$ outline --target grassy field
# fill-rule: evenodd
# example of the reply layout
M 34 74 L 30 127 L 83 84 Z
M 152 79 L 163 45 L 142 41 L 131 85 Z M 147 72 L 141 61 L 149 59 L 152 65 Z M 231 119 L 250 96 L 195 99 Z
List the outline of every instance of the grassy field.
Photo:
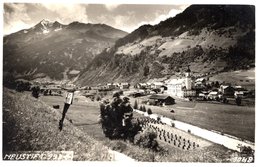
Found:
M 107 147 L 100 142 L 96 141 L 93 137 L 91 137 L 74 126 L 69 121 L 65 120 L 64 125 L 65 128 L 61 131 L 58 130 L 58 122 L 61 116 L 59 113 L 43 102 L 37 99 L 33 98 L 27 93 L 18 93 L 12 90 L 4 89 L 3 98 L 3 155 L 7 152 L 12 151 L 16 152 L 17 151 L 73 151 L 74 153 L 73 160 L 96 161 L 109 161 L 111 158 Z
M 99 123 L 98 125 L 99 105 L 98 101 L 93 102 L 89 99 L 82 96 L 77 96 L 75 101 L 70 107 L 66 117 L 72 120 L 73 124 L 86 133 L 100 142 L 112 149 L 123 153 L 139 161 L 145 161 L 154 162 L 152 161 L 161 162 L 230 162 L 230 159 L 235 153 L 219 145 L 213 144 L 211 146 L 202 148 L 197 150 L 189 151 L 184 151 L 176 148 L 168 144 L 160 142 L 160 145 L 166 150 L 161 153 L 154 152 L 147 149 L 141 148 L 126 141 L 118 140 L 110 140 L 105 137 Z M 62 111 L 64 97 L 47 96 L 43 96 L 39 98 L 51 106 L 59 104 L 62 107 L 57 111 L 60 112 Z M 63 128 L 67 128 L 66 126 Z
M 74 156 L 73 160 L 88 160 L 106 161 L 110 159 L 108 152 L 109 148 L 123 153 L 139 161 L 160 162 L 233 162 L 233 158 L 239 155 L 235 152 L 231 151 L 219 145 L 215 144 L 195 150 L 189 151 L 180 150 L 166 143 L 159 142 L 160 146 L 164 148 L 164 151 L 160 152 L 155 152 L 132 144 L 127 141 L 119 140 L 109 140 L 103 135 L 101 127 L 98 123 L 99 107 L 98 102 L 93 102 L 86 98 L 81 96 L 75 97 L 75 101 L 68 111 L 63 130 L 60 132 L 58 129 L 58 122 L 61 116 L 64 97 L 54 96 L 43 96 L 38 99 L 32 98 L 29 93 L 18 93 L 12 90 L 4 89 L 3 110 L 3 134 L 4 138 L 3 143 L 3 151 L 55 151 L 63 150 L 70 151 L 74 151 Z M 53 109 L 51 105 L 60 105 L 60 109 Z M 73 122 L 71 124 L 69 120 Z M 188 104 L 192 107 L 193 105 Z
M 254 142 L 255 136 L 255 106 L 242 106 L 230 105 L 218 103 L 219 104 L 210 103 L 206 103 L 192 102 L 176 100 L 176 104 L 168 106 L 162 107 L 155 106 L 145 105 L 146 109 L 151 108 L 153 112 L 159 114 L 164 115 L 170 118 L 174 118 L 177 120 L 181 121 L 204 128 L 210 130 L 214 130 L 232 135 Z M 135 100 L 139 101 L 139 105 L 141 105 L 141 101 L 145 98 L 139 98 L 135 99 L 131 99 L 133 105 Z M 175 112 L 173 113 L 169 112 L 173 109 Z
M 241 85 L 246 88 L 250 90 L 256 89 L 255 88 L 255 68 L 251 68 L 253 69 L 245 70 L 241 70 L 237 71 L 227 72 L 220 73 L 209 78 L 210 81 L 219 81 L 221 83 L 225 81 L 226 83 L 230 83 L 234 84 Z

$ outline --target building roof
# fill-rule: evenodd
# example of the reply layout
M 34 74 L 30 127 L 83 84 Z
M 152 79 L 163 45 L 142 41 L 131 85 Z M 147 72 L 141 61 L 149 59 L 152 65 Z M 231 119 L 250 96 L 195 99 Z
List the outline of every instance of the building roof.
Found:
M 163 85 L 164 85 L 162 82 L 155 82 L 151 84 L 156 85 L 162 86 Z
M 213 91 L 208 94 L 210 95 L 217 95 L 219 93 L 215 91 Z
M 177 84 L 181 84 L 185 83 L 185 79 L 183 78 L 181 79 L 174 79 L 168 80 L 170 81 L 166 84 L 175 84 L 173 85 Z
M 147 86 L 147 84 L 145 83 L 137 83 L 141 86 Z
M 157 99 L 164 100 L 168 98 L 170 98 L 175 99 L 171 97 L 171 96 L 159 94 L 154 94 L 152 95 L 148 98 L 153 99 Z
M 198 78 L 198 80 L 197 78 L 195 82 L 203 82 L 201 81 L 205 80 L 205 78 Z
M 234 88 L 228 85 L 221 85 L 220 87 L 224 89 L 229 88 Z

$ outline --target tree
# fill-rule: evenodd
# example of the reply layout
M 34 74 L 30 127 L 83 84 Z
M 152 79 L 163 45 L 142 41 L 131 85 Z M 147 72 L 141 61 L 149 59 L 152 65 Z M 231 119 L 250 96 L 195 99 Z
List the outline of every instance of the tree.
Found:
M 213 81 L 211 84 L 212 89 L 215 85 L 215 82 Z
M 152 111 L 149 107 L 147 110 L 148 115 L 151 115 L 152 113 Z
M 138 109 L 138 105 L 137 100 L 135 100 L 134 107 L 134 109 Z
M 144 72 L 144 76 L 148 76 L 149 74 L 149 69 L 150 71 L 149 66 L 146 65 L 143 70 Z
M 142 109 L 144 109 L 142 111 L 146 112 L 146 109 L 144 105 Z
M 139 108 L 140 111 L 143 111 L 143 107 L 142 104 Z
M 100 104 L 100 117 L 101 117 L 100 121 L 102 128 L 103 132 L 105 136 L 111 139 L 120 139 L 118 138 L 128 139 L 133 142 L 134 137 L 141 129 L 140 123 L 138 121 L 134 121 L 133 117 L 133 110 L 129 102 L 129 100 L 127 97 L 123 98 L 122 100 L 118 94 L 117 97 L 116 95 L 110 104 L 109 104 L 104 101 L 104 102 Z
M 236 97 L 236 103 L 239 107 L 241 105 L 242 101 L 241 97 Z
M 220 87 L 220 85 L 218 81 L 215 82 L 215 87 L 218 88 Z
M 40 87 L 38 86 L 34 86 L 32 89 L 32 96 L 36 98 L 40 97 L 39 96 L 40 91 Z

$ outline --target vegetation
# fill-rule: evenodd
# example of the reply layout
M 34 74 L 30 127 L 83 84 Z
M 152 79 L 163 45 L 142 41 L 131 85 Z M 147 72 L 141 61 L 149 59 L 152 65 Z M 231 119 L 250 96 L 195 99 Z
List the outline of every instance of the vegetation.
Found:
M 157 135 L 156 132 L 155 132 L 150 129 L 147 129 L 142 132 L 138 133 L 134 138 L 134 144 L 138 145 L 144 148 L 149 148 L 153 150 L 159 150 L 159 146 L 156 140 Z
M 119 95 L 115 95 L 113 101 L 109 104 L 104 103 L 100 105 L 101 119 L 101 123 L 103 131 L 106 137 L 110 138 L 111 139 L 127 139 L 131 141 L 133 141 L 134 137 L 138 132 L 141 128 L 140 125 L 137 120 L 136 120 L 132 118 L 133 114 L 132 115 L 133 110 L 131 106 L 130 107 L 129 99 L 126 97 L 123 99 L 120 98 Z
M 133 109 L 134 107 L 134 109 L 138 109 L 138 104 L 136 99 L 135 101 Z
M 58 127 L 58 121 L 61 116 L 60 114 L 49 106 L 37 99 L 33 98 L 29 95 L 20 93 L 4 88 L 3 99 L 3 156 L 6 152 L 13 151 L 73 151 L 74 153 L 73 160 L 88 161 L 110 161 L 110 156 L 108 152 L 108 148 L 83 132 L 71 124 L 69 121 L 65 120 L 64 123 L 65 127 L 63 131 L 59 132 Z
M 170 74 L 174 74 L 182 72 L 186 69 L 187 65 L 191 65 L 193 72 L 205 73 L 231 71 L 241 69 L 247 69 L 254 66 L 255 58 L 255 54 L 254 50 L 255 46 L 255 22 L 254 7 L 249 5 L 247 6 L 212 5 L 191 5 L 182 13 L 174 17 L 161 22 L 155 26 L 147 25 L 143 25 L 123 38 L 119 39 L 111 49 L 102 53 L 94 58 L 92 62 L 88 65 L 88 68 L 95 71 L 85 73 L 83 78 L 78 79 L 83 81 L 94 82 L 98 79 L 104 81 L 109 81 L 115 79 L 133 82 L 138 82 L 142 80 L 147 80 L 153 78 L 161 78 L 166 77 Z M 183 41 L 183 51 L 174 51 L 167 47 L 166 37 L 169 37 L 173 42 L 177 40 Z M 162 36 L 152 46 L 144 46 L 141 42 L 145 43 L 145 41 L 156 36 Z M 186 43 L 187 40 L 194 40 L 201 37 L 202 42 L 195 46 L 189 42 Z M 225 48 L 221 43 L 212 39 L 215 35 L 218 36 L 220 41 L 223 39 L 223 43 L 228 42 Z M 141 49 L 134 49 L 135 45 L 142 46 Z M 98 76 L 94 75 L 100 71 L 105 71 Z M 185 37 L 180 37 L 184 32 L 188 32 Z M 133 50 L 126 53 L 125 50 L 133 49 Z M 244 19 L 246 15 L 249 19 Z
M 149 108 L 148 107 L 147 112 L 150 116 L 152 114 L 152 110 Z

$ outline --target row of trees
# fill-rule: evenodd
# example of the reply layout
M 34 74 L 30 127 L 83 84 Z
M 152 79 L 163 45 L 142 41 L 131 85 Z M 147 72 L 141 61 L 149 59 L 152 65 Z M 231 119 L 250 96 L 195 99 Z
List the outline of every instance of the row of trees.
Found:
M 152 114 L 152 110 L 150 108 L 146 109 L 147 108 L 143 105 L 140 105 L 140 107 L 138 107 L 138 104 L 136 100 L 135 99 L 134 108 L 135 109 L 139 109 L 140 111 L 147 112 L 149 115 Z

